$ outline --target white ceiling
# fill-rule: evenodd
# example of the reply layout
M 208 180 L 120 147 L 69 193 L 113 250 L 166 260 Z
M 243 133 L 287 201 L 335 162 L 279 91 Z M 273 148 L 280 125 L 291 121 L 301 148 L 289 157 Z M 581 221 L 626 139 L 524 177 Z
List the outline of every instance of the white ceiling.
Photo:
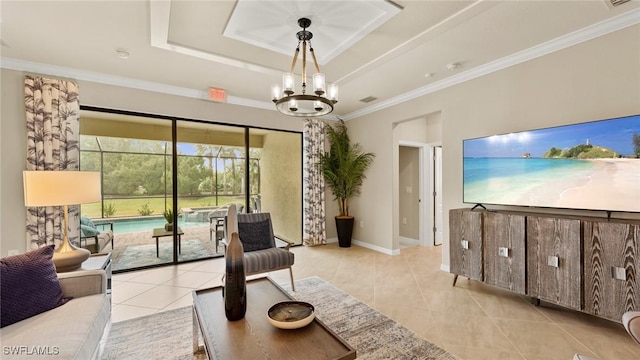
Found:
M 20 1 L 2 0 L 0 7 L 2 67 L 165 92 L 200 98 L 206 97 L 208 86 L 226 89 L 229 103 L 273 109 L 270 99 L 270 84 L 279 82 L 281 73 L 288 70 L 296 44 L 297 19 L 304 16 L 312 19 L 313 44 L 328 82 L 337 82 L 340 86 L 340 99 L 333 113 L 348 119 L 546 54 L 640 22 L 640 1 L 634 0 L 613 8 L 608 0 L 498 1 L 395 1 L 391 4 L 381 0 L 349 1 L 282 1 L 274 0 L 206 1 Z M 116 49 L 124 49 L 130 53 L 128 60 L 116 56 Z M 370 96 L 378 99 L 367 104 L 358 100 Z M 451 62 L 460 64 L 454 71 L 446 68 Z

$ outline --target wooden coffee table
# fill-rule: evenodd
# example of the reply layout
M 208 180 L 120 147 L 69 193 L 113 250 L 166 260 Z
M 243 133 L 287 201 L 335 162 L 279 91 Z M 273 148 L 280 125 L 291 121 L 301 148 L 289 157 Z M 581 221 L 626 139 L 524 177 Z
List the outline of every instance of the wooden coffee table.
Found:
M 193 353 L 199 350 L 199 334 L 202 334 L 205 350 L 209 359 L 289 359 L 296 360 L 333 359 L 348 360 L 356 358 L 356 351 L 348 344 L 316 318 L 313 322 L 304 328 L 292 330 L 284 330 L 276 328 L 270 324 L 267 315 L 268 309 L 276 303 L 293 299 L 268 277 L 247 281 L 247 311 L 244 318 L 234 322 L 226 320 L 221 286 L 193 291 Z

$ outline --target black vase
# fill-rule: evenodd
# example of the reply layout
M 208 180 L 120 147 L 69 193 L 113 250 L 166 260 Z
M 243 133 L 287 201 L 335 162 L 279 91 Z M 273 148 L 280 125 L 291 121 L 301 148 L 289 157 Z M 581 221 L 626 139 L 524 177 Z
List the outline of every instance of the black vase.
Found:
M 350 247 L 351 245 L 352 235 L 354 223 L 354 217 L 340 217 L 336 216 L 335 219 L 336 226 L 339 243 L 339 247 Z
M 226 266 L 223 293 L 225 308 L 225 315 L 229 321 L 235 321 L 244 318 L 246 311 L 246 279 L 244 267 L 244 253 L 242 244 L 237 233 L 233 233 L 226 250 L 225 259 Z

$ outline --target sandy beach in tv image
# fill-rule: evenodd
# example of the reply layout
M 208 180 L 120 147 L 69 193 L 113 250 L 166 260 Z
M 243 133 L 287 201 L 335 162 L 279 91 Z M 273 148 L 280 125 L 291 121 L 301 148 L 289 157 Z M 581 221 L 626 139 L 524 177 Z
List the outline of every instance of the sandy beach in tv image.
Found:
M 474 139 L 464 140 L 464 202 L 469 203 L 602 210 L 613 211 L 640 212 L 640 116 L 623 118 Z

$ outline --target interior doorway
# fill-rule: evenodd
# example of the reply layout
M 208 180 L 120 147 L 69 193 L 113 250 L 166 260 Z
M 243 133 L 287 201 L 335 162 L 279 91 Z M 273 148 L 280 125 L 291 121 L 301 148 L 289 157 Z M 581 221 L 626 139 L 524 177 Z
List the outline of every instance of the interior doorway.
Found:
M 431 155 L 433 170 L 431 173 L 433 174 L 433 188 L 431 192 L 432 196 L 434 213 L 433 214 L 433 221 L 434 245 L 442 245 L 443 241 L 443 211 L 442 188 L 442 148 L 440 145 L 430 146 L 432 157 Z
M 404 141 L 399 141 L 398 160 L 399 167 L 398 180 L 399 217 L 398 221 L 399 227 L 399 238 L 401 246 L 433 246 L 442 244 L 443 227 L 442 184 L 442 148 L 440 143 L 424 143 Z

